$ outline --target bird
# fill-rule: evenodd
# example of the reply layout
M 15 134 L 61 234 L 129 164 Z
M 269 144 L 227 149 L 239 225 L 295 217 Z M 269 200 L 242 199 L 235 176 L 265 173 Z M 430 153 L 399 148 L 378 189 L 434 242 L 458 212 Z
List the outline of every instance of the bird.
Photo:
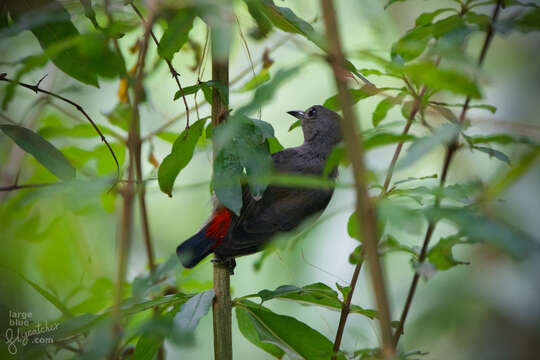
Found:
M 258 200 L 252 197 L 246 185 L 243 189 L 243 204 L 239 216 L 218 202 L 210 218 L 201 230 L 178 246 L 176 252 L 178 257 L 185 268 L 192 268 L 210 254 L 215 253 L 214 261 L 221 263 L 233 273 L 236 265 L 235 257 L 252 254 L 261 250 L 275 234 L 291 231 L 308 218 L 321 213 L 327 206 L 333 194 L 333 188 L 315 188 L 269 185 Z M 299 119 L 305 140 L 300 146 L 288 148 L 272 154 L 273 169 L 280 174 L 311 175 L 322 176 L 328 158 L 332 151 L 343 140 L 340 127 L 341 117 L 335 112 L 321 105 L 314 105 L 304 111 L 295 110 L 286 112 Z M 328 173 L 329 179 L 335 179 L 338 173 L 337 166 Z

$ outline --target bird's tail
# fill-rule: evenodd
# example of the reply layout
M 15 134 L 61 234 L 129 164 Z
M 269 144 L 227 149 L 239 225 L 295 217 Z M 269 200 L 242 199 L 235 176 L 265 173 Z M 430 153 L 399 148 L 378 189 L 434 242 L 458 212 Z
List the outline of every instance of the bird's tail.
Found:
M 201 230 L 190 238 L 177 247 L 176 253 L 184 267 L 191 268 L 196 265 L 213 251 L 223 240 L 229 229 L 233 215 L 233 213 L 225 207 L 221 206 L 215 210 L 209 223 Z
M 192 268 L 196 265 L 212 252 L 215 246 L 216 240 L 211 239 L 205 236 L 205 228 L 199 232 L 188 239 L 178 246 L 176 250 L 177 255 L 184 267 L 188 268 Z

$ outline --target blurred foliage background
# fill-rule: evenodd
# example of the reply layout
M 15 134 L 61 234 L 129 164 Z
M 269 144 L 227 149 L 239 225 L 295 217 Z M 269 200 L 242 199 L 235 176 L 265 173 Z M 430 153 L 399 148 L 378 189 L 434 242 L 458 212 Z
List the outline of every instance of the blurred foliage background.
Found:
M 7 330 L 10 311 L 31 312 L 34 321 L 56 320 L 63 314 L 35 288 L 47 290 L 66 305 L 72 314 L 98 313 L 113 304 L 116 242 L 121 204 L 120 196 L 107 191 L 115 174 L 115 165 L 99 137 L 87 128 L 82 115 L 66 104 L 18 87 L 13 98 L 1 113 L 2 124 L 13 121 L 36 131 L 62 151 L 86 182 L 0 192 L 0 329 Z M 540 256 L 535 253 L 518 262 L 489 245 L 459 245 L 454 248 L 454 258 L 467 263 L 446 271 L 433 269 L 420 283 L 400 347 L 429 353 L 423 359 L 534 359 L 540 355 Z M 143 101 L 140 108 L 142 137 L 178 117 L 162 136 L 154 136 L 142 145 L 143 173 L 147 180 L 147 206 L 157 263 L 167 263 L 179 243 L 197 231 L 211 213 L 212 145 L 204 136 L 199 139 L 192 159 L 179 175 L 170 198 L 159 190 L 156 165 L 170 152 L 172 142 L 185 127 L 183 100 L 172 101 L 178 87 L 153 43 L 149 43 Z M 335 91 L 332 74 L 316 46 L 302 38 L 276 29 L 261 41 L 256 39 L 256 25 L 243 1 L 234 1 L 236 19 L 231 42 L 231 78 L 245 74 L 231 86 L 230 103 L 233 110 L 251 99 L 250 80 L 261 71 L 261 58 L 271 79 L 280 70 L 300 65 L 300 69 L 281 84 L 268 104 L 259 109 L 261 118 L 274 126 L 276 138 L 286 147 L 299 145 L 303 140 L 300 128 L 288 131 L 294 121 L 286 112 L 324 103 Z M 347 221 L 354 208 L 353 188 L 338 187 L 330 204 L 320 219 L 276 240 L 273 250 L 238 259 L 232 282 L 233 298 L 288 284 L 300 286 L 317 282 L 348 285 L 354 268 L 347 259 L 359 243 L 347 233 Z M 484 109 L 470 109 L 468 134 L 504 133 L 540 141 L 540 66 L 540 34 L 504 30 L 501 23 L 479 76 L 485 103 L 497 106 L 495 115 Z M 456 6 L 456 1 L 416 0 L 397 2 L 385 10 L 383 1 L 336 0 L 343 43 L 357 69 L 377 67 L 369 58 L 358 55 L 362 50 L 389 59 L 391 46 L 412 26 L 420 13 Z M 126 149 L 120 140 L 126 137 L 123 80 L 107 75 L 113 60 L 91 48 L 85 49 L 96 58 L 95 73 L 100 74 L 99 88 L 74 80 L 49 62 L 22 75 L 22 80 L 33 85 L 47 73 L 40 86 L 77 101 L 104 130 L 121 164 L 126 164 Z M 537 161 L 525 174 L 483 210 L 537 240 L 540 236 L 540 165 Z M 58 179 L 0 132 L 0 185 L 48 183 Z M 487 182 L 510 168 L 484 153 L 461 150 L 453 161 L 448 183 Z M 0 71 L 13 78 L 28 56 L 43 52 L 32 32 L 2 27 L 0 41 Z M 393 318 L 398 320 L 413 273 L 408 252 L 392 252 L 383 257 Z M 205 23 L 196 17 L 188 41 L 172 59 L 184 88 L 197 83 L 198 67 L 207 35 Z M 192 336 L 165 342 L 166 358 L 212 359 L 212 320 L 206 315 Z M 339 312 L 279 301 L 264 304 L 274 311 L 295 316 L 331 339 L 335 336 Z M 122 21 L 123 36 L 117 40 L 129 71 L 137 61 L 136 44 L 143 31 L 137 15 L 120 1 L 110 1 L 113 15 Z M 172 276 L 163 284 L 191 294 L 212 288 L 210 258 L 190 271 L 173 262 Z M 341 348 L 349 352 L 378 346 L 378 327 L 366 317 L 351 313 Z M 138 207 L 135 207 L 133 239 L 129 257 L 126 294 L 131 294 L 148 272 Z M 430 176 L 439 173 L 445 150 L 440 145 L 412 165 L 395 172 L 393 181 Z M 321 31 L 319 2 L 308 0 L 277 0 L 276 5 L 287 7 Z M 393 229 L 401 244 L 419 248 L 426 223 L 404 218 Z M 367 164 L 380 184 L 395 148 L 394 144 L 367 152 Z M 240 359 L 268 359 L 272 357 L 247 341 L 233 322 L 234 357 Z M 62 1 L 78 31 L 85 34 L 99 34 L 77 1 Z M 375 309 L 370 283 L 363 270 L 352 303 Z M 372 115 L 380 99 L 370 97 L 356 103 L 363 130 L 373 128 Z M 484 34 L 473 34 L 464 53 L 453 53 L 455 63 L 477 57 Z M 396 123 L 396 132 L 406 123 L 399 106 L 390 109 L 384 123 Z M 497 145 L 515 163 L 524 152 L 522 144 Z M 151 317 L 151 308 L 130 318 L 127 329 L 136 329 Z M 396 85 L 395 79 L 372 75 L 367 77 L 379 87 Z M 454 233 L 454 228 L 447 223 L 437 227 L 434 239 Z M 94 1 L 98 24 L 106 23 L 102 1 Z M 340 183 L 353 183 L 349 167 L 340 168 Z M 415 123 L 410 132 L 418 137 L 429 134 L 427 128 Z M 200 80 L 210 80 L 210 63 L 200 65 Z M 64 349 L 53 354 L 56 359 L 82 356 Z M 436 127 L 446 120 L 439 114 L 429 114 L 429 122 Z M 197 116 L 192 94 L 187 97 L 192 123 Z M 160 19 L 153 29 L 159 39 L 164 32 L 165 20 Z M 199 118 L 210 115 L 209 104 L 198 105 Z M 458 104 L 464 97 L 445 95 L 440 100 Z M 436 186 L 438 180 L 430 177 L 414 185 Z M 484 6 L 474 10 L 490 16 L 493 6 Z M 2 96 L 7 95 L 7 82 L 1 85 Z M 2 359 L 10 356 L 2 343 Z M 250 51 L 248 55 L 241 37 L 245 37 Z M 249 57 L 257 64 L 252 73 Z M 200 91 L 195 101 L 205 100 Z M 508 8 L 507 13 L 522 11 Z

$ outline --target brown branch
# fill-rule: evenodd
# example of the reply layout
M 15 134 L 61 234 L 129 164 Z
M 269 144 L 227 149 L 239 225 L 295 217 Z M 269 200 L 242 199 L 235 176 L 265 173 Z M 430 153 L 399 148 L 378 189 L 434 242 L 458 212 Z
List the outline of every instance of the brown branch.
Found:
M 215 295 L 212 305 L 214 343 L 214 359 L 219 360 L 232 360 L 232 306 L 230 292 L 230 270 L 218 261 L 213 264 L 213 284 Z M 216 44 L 212 40 L 212 80 L 225 84 L 229 84 L 229 54 L 221 58 L 216 58 L 217 51 L 214 51 Z M 216 126 L 226 119 L 227 111 L 227 105 L 223 102 L 218 90 L 212 87 L 212 125 Z M 225 102 L 228 103 L 228 86 L 225 96 Z M 219 31 L 218 29 L 211 28 L 210 32 Z M 216 38 L 211 35 L 211 38 Z
M 49 91 L 43 89 L 39 87 L 40 82 L 45 78 L 43 76 L 40 80 L 36 85 L 32 85 L 13 80 L 6 77 L 7 73 L 0 73 L 0 81 L 10 82 L 31 90 L 36 93 L 42 93 L 53 97 L 63 101 L 75 107 L 78 111 L 82 113 L 85 118 L 89 121 L 100 137 L 103 142 L 105 143 L 115 162 L 117 170 L 117 181 L 120 176 L 120 170 L 119 163 L 115 154 L 113 150 L 101 131 L 99 129 L 96 124 L 79 104 L 69 99 L 62 96 Z
M 357 124 L 346 80 L 343 76 L 344 58 L 337 26 L 337 22 L 333 0 L 321 0 L 322 7 L 328 45 L 328 61 L 333 70 L 338 92 L 338 98 L 343 112 L 342 131 L 351 161 L 356 188 L 356 195 L 357 219 L 361 227 L 363 240 L 379 315 L 382 339 L 383 354 L 385 358 L 392 358 L 395 352 L 392 340 L 392 333 L 390 323 L 390 313 L 384 278 L 377 248 L 378 241 L 375 212 L 369 198 L 365 178 L 365 167 L 361 140 L 358 136 Z M 358 264 L 355 273 L 361 271 Z
M 171 74 L 174 78 L 178 87 L 185 106 L 186 122 L 186 130 L 189 129 L 190 120 L 189 117 L 189 109 L 186 98 L 184 93 L 183 88 L 180 82 L 179 77 L 180 74 L 176 71 L 172 64 L 170 60 L 164 58 L 168 66 L 169 70 Z M 145 20 L 142 14 L 132 1 L 130 4 L 132 8 L 136 13 L 139 17 L 144 24 Z M 159 41 L 151 29 L 150 34 L 155 44 L 159 49 Z
M 140 115 L 138 110 L 138 106 L 141 99 L 143 89 L 142 84 L 144 73 L 144 67 L 148 48 L 149 36 L 153 24 L 156 7 L 155 2 L 150 2 L 149 7 L 150 12 L 149 21 L 145 23 L 144 35 L 137 64 L 137 70 L 134 80 L 134 90 L 133 113 L 127 141 L 129 153 L 128 180 L 122 192 L 123 198 L 123 208 L 118 251 L 117 274 L 114 298 L 113 315 L 113 328 L 117 342 L 120 337 L 122 331 L 120 306 L 123 298 L 123 285 L 125 281 L 130 244 L 131 245 L 133 215 L 134 187 L 134 167 L 137 168 L 136 160 L 140 155 Z
M 22 185 L 14 184 L 13 185 L 0 187 L 0 192 L 6 192 L 19 190 L 28 189 L 40 188 L 64 184 L 65 183 L 59 182 L 51 182 L 49 183 L 25 184 Z
M 403 311 L 401 315 L 399 325 L 394 335 L 394 344 L 396 347 L 403 332 L 404 327 L 416 290 L 420 276 L 418 272 L 415 272 L 409 290 Z M 482 48 L 478 61 L 478 67 L 482 65 L 494 34 L 493 25 L 496 21 L 502 4 L 502 0 L 498 0 L 495 6 Z M 456 136 L 447 147 L 445 156 L 442 168 L 439 186 L 442 188 L 445 184 L 448 173 L 453 156 L 459 147 L 458 142 L 458 136 Z M 418 263 L 422 264 L 425 260 L 429 243 L 436 226 L 436 221 L 431 220 L 428 225 L 420 254 L 418 258 Z M 467 97 L 464 103 L 459 119 L 459 125 L 464 122 L 471 98 Z M 435 201 L 435 207 L 439 206 L 441 201 L 440 196 L 436 196 Z

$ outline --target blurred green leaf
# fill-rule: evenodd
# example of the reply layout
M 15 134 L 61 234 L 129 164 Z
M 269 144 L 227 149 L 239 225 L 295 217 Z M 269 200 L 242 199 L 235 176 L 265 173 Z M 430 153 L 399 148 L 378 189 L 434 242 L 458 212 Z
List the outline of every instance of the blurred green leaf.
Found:
M 499 134 L 482 135 L 470 136 L 465 136 L 468 142 L 475 145 L 477 144 L 494 143 L 503 145 L 514 144 L 523 144 L 537 146 L 539 145 L 532 139 L 526 136 L 514 136 L 503 133 Z
M 452 11 L 456 11 L 455 9 L 451 8 L 442 8 L 431 12 L 427 12 L 423 13 L 419 16 L 417 18 L 415 22 L 416 27 L 432 24 L 433 20 L 439 15 L 445 12 Z
M 183 92 L 185 96 L 196 93 L 198 90 L 202 90 L 206 100 L 208 103 L 212 104 L 212 89 L 216 90 L 220 96 L 222 102 L 226 105 L 228 105 L 227 96 L 227 89 L 224 85 L 217 81 L 209 80 L 210 81 L 200 82 L 198 84 L 190 86 L 183 88 Z M 174 96 L 174 100 L 178 99 L 182 96 L 180 90 L 177 90 Z
M 18 145 L 21 149 L 30 154 L 41 164 L 59 178 L 65 181 L 75 179 L 76 171 L 63 154 L 50 143 L 39 135 L 28 129 L 15 125 L 0 125 L 0 129 Z
M 129 129 L 132 117 L 132 109 L 130 105 L 126 103 L 120 102 L 109 112 L 104 114 L 107 118 L 110 123 L 121 128 L 122 129 L 127 131 Z
M 195 147 L 203 131 L 206 120 L 201 119 L 191 125 L 189 129 L 184 130 L 177 138 L 172 147 L 170 154 L 165 157 L 161 163 L 158 172 L 158 180 L 161 191 L 172 197 L 172 192 L 175 180 L 182 169 L 186 167 L 192 158 Z
M 273 154 L 280 151 L 284 149 L 283 145 L 282 145 L 276 137 L 268 137 L 267 139 L 269 147 L 269 150 L 270 154 Z
M 355 104 L 359 101 L 368 97 L 375 95 L 380 92 L 380 90 L 368 84 L 363 86 L 359 89 L 350 89 L 348 90 L 352 99 L 352 103 Z M 337 93 L 336 95 L 326 99 L 323 105 L 329 109 L 336 111 L 340 110 L 340 106 Z
M 487 243 L 495 246 L 507 252 L 515 258 L 521 259 L 532 253 L 540 250 L 539 241 L 501 222 L 490 219 L 464 208 L 444 207 L 446 208 L 430 208 L 425 211 L 426 215 L 433 220 L 447 219 L 457 226 L 461 235 L 466 236 L 471 243 Z
M 296 120 L 293 124 L 291 124 L 288 130 L 289 132 L 295 129 L 296 128 L 301 127 L 301 123 L 300 120 Z
M 85 16 L 88 18 L 96 29 L 99 29 L 100 27 L 96 19 L 96 14 L 92 7 L 92 1 L 90 0 L 80 0 L 80 2 L 83 7 Z
M 41 46 L 44 50 L 60 41 L 76 37 L 80 34 L 70 20 L 70 15 L 60 2 L 55 0 L 37 0 L 23 1 L 9 0 L 8 5 L 9 13 L 16 23 L 30 30 L 38 40 Z M 98 81 L 96 73 L 88 71 L 87 67 L 90 66 L 89 60 L 75 48 L 71 47 L 62 51 L 52 58 L 53 63 L 60 69 L 72 77 L 86 84 L 98 87 Z
M 366 138 L 363 143 L 364 150 L 369 150 L 377 147 L 403 142 L 409 142 L 415 140 L 416 138 L 415 136 L 408 134 L 402 135 L 404 134 L 384 133 L 378 133 Z
M 285 81 L 290 79 L 299 72 L 300 67 L 299 65 L 290 68 L 278 70 L 274 76 L 267 82 L 257 88 L 251 101 L 238 109 L 236 112 L 239 114 L 249 115 L 269 102 L 275 94 L 280 86 L 282 86 Z
M 515 22 L 518 29 L 523 32 L 527 32 L 536 31 L 540 30 L 540 8 L 536 7 L 519 17 Z
M 270 80 L 270 76 L 269 72 L 267 68 L 262 68 L 260 72 L 254 76 L 239 89 L 240 92 L 244 92 L 252 90 L 258 87 L 262 84 L 269 81 Z
M 242 300 L 236 304 L 236 313 L 241 312 L 241 318 L 250 320 L 258 335 L 258 341 L 253 343 L 258 346 L 261 342 L 273 344 L 277 346 L 292 358 L 316 359 L 328 359 L 332 354 L 333 343 L 317 331 L 292 317 L 277 314 L 272 312 L 266 308 L 246 300 Z M 346 359 L 343 355 L 339 354 L 337 359 Z M 275 348 L 273 348 L 271 353 L 275 354 Z M 262 349 L 268 351 L 267 347 Z
M 487 147 L 476 146 L 472 146 L 472 149 L 488 154 L 490 158 L 493 157 L 508 164 L 510 167 L 511 163 L 510 159 L 507 155 L 500 151 Z
M 413 29 L 408 32 L 395 43 L 392 45 L 391 52 L 391 56 L 392 60 L 398 63 L 405 61 L 412 61 L 423 53 L 432 34 L 432 29 L 430 25 L 423 25 L 425 26 L 420 26 Z
M 402 159 L 398 163 L 397 168 L 401 169 L 411 165 L 419 159 L 428 154 L 432 149 L 441 144 L 448 144 L 458 133 L 458 127 L 452 124 L 444 124 L 438 128 L 433 135 L 420 138 L 413 142 Z
M 341 144 L 334 148 L 328 157 L 326 161 L 325 166 L 323 170 L 322 176 L 325 177 L 332 171 L 341 163 L 343 163 L 346 158 L 346 147 Z
M 59 126 L 47 126 L 40 128 L 37 132 L 41 137 L 48 139 L 56 137 L 68 137 L 85 138 L 98 137 L 99 135 L 91 124 L 87 123 L 82 124 L 77 124 L 70 128 Z M 109 135 L 115 133 L 110 129 L 103 125 L 97 125 L 101 132 Z
M 53 305 L 65 316 L 69 318 L 73 315 L 67 307 L 66 307 L 64 303 L 53 294 L 40 286 L 36 283 L 30 280 L 26 277 L 20 273 L 10 268 L 0 265 L 0 266 L 10 271 L 15 274 L 23 280 Z
M 384 9 L 386 9 L 391 5 L 398 2 L 404 2 L 407 0 L 388 0 L 388 1 L 384 7 Z
M 382 254 L 387 254 L 391 252 L 404 252 L 413 255 L 414 257 L 418 257 L 420 249 L 408 246 L 401 243 L 393 236 L 388 233 L 383 240 L 379 244 L 379 252 Z
M 437 244 L 430 248 L 427 254 L 427 258 L 429 262 L 435 266 L 439 270 L 446 270 L 457 265 L 462 264 L 468 264 L 468 263 L 456 260 L 453 256 L 452 250 L 455 245 L 468 243 L 466 241 L 462 240 L 460 236 L 454 235 L 443 238 L 441 238 Z
M 159 42 L 158 51 L 159 55 L 165 59 L 171 61 L 175 53 L 179 51 L 183 45 L 187 42 L 189 33 L 193 25 L 196 13 L 192 8 L 181 8 L 169 22 L 168 26 Z
M 444 69 L 436 67 L 432 62 L 423 62 L 415 64 L 408 65 L 404 68 L 404 72 L 414 81 L 417 83 L 423 84 L 432 89 L 445 90 L 458 94 L 466 95 L 472 98 L 479 98 L 482 96 L 480 91 L 475 82 L 462 72 L 457 70 Z
M 174 319 L 174 328 L 180 333 L 184 333 L 193 332 L 197 326 L 201 318 L 207 314 L 210 310 L 215 293 L 213 289 L 210 289 L 193 296 L 183 304 Z
M 381 121 L 383 121 L 387 114 L 389 110 L 397 104 L 401 102 L 401 99 L 391 98 L 386 98 L 382 100 L 381 100 L 376 107 L 372 115 L 372 123 L 375 128 Z
M 260 40 L 266 37 L 271 31 L 273 26 L 270 20 L 264 13 L 264 10 L 261 8 L 263 5 L 260 1 L 256 0 L 244 0 L 248 8 L 248 11 L 257 24 L 257 28 L 251 31 L 250 30 L 250 35 L 257 40 Z

